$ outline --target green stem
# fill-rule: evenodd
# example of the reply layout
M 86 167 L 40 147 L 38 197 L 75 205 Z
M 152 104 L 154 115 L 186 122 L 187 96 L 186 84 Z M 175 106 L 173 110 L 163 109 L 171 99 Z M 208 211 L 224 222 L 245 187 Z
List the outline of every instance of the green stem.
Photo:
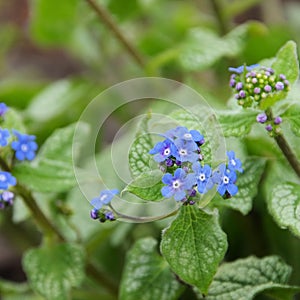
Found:
M 211 4 L 217 19 L 220 33 L 222 34 L 220 35 L 225 35 L 229 30 L 228 21 L 227 23 L 227 18 L 224 13 L 225 6 L 224 8 L 220 1 L 222 0 L 211 0 Z
M 107 10 L 103 8 L 100 4 L 93 0 L 86 0 L 86 1 L 96 13 L 101 20 L 111 31 L 132 57 L 140 66 L 144 68 L 146 64 L 143 57 L 142 56 L 139 52 L 123 34 Z
M 293 169 L 299 178 L 300 178 L 300 164 L 297 158 L 287 141 L 282 133 L 278 133 L 274 138 L 277 144 L 286 158 L 290 165 Z M 266 112 L 266 114 L 269 120 L 273 120 L 273 114 L 271 109 L 267 109 Z

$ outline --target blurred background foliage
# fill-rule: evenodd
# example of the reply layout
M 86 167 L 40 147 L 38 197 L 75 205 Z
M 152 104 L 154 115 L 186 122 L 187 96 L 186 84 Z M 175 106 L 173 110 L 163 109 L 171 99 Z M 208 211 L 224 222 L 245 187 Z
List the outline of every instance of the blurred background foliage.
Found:
M 88 103 L 103 90 L 122 81 L 143 76 L 160 76 L 184 82 L 201 93 L 213 107 L 224 108 L 230 95 L 227 67 L 244 64 L 253 64 L 265 58 L 272 57 L 285 42 L 291 39 L 300 44 L 300 1 L 266 0 L 262 1 L 256 0 L 126 0 L 0 0 L 0 100 L 20 111 L 30 133 L 35 134 L 40 145 L 55 129 L 76 121 Z M 89 205 L 76 188 L 60 195 L 46 195 L 48 206 L 44 208 L 48 215 L 55 215 L 56 222 L 71 235 L 77 233 L 84 242 L 89 256 L 93 257 L 97 265 L 108 274 L 115 283 L 119 281 L 126 251 L 135 239 L 149 235 L 159 238 L 161 229 L 168 223 L 163 221 L 140 225 L 126 224 L 109 224 L 97 225 L 88 218 Z M 245 217 L 234 211 L 226 211 L 222 216 L 225 230 L 229 237 L 230 249 L 226 259 L 231 260 L 253 254 L 259 255 L 278 254 L 294 267 L 292 282 L 300 284 L 299 241 L 290 234 L 278 228 L 267 214 L 262 195 L 258 195 L 254 203 L 254 210 Z M 0 215 L 0 276 L 6 279 L 21 281 L 25 279 L 21 270 L 20 257 L 24 250 L 39 243 L 40 237 L 22 206 L 16 211 L 24 213 L 12 216 L 12 211 Z M 144 101 L 118 110 L 111 117 L 103 133 L 99 150 L 111 141 L 114 131 L 148 105 Z M 254 140 L 247 140 L 248 151 L 262 154 L 262 149 L 256 149 Z M 101 109 L 108 111 L 113 104 L 102 102 Z M 102 289 L 95 285 L 91 292 L 98 296 Z M 99 158 L 100 164 L 107 166 L 104 153 Z M 64 209 L 70 209 L 72 213 L 66 222 Z M 64 223 L 76 224 L 77 228 L 73 231 Z M 103 291 L 104 299 L 114 299 Z M 266 141 L 265 152 L 270 145 Z M 73 298 L 84 299 L 80 295 Z M 274 156 L 273 152 L 266 155 Z

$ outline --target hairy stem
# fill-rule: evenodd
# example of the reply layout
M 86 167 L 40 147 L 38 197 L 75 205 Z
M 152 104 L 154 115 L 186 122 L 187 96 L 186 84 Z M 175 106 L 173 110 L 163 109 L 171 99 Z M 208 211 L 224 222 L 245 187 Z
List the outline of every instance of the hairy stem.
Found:
M 278 133 L 274 138 L 277 144 L 286 158 L 290 165 L 293 169 L 299 178 L 300 178 L 300 164 L 295 154 L 291 148 L 287 141 L 282 133 Z M 273 114 L 271 109 L 266 110 L 266 114 L 269 120 L 273 120 Z
M 147 65 L 146 64 L 142 56 L 139 52 L 124 35 L 121 31 L 118 26 L 113 19 L 106 9 L 105 9 L 98 3 L 93 0 L 86 0 L 86 1 L 96 13 L 101 20 L 111 31 L 132 57 L 141 67 L 145 67 Z

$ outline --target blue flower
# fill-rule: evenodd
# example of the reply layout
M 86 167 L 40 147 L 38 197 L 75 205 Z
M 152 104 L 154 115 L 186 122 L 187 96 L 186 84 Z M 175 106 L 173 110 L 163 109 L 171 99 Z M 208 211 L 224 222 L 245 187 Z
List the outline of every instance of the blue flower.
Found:
M 237 68 L 230 67 L 227 69 L 231 72 L 234 72 L 240 74 L 244 72 L 244 68 L 245 68 L 243 64 L 242 66 L 237 67 Z M 259 64 L 252 64 L 254 65 L 246 66 L 246 70 L 249 71 L 250 71 L 255 68 L 259 66 Z
M 179 126 L 166 132 L 163 136 L 173 140 L 178 139 L 176 138 L 181 139 L 187 141 L 192 141 L 203 144 L 204 142 L 204 137 L 199 131 L 195 130 L 189 130 L 185 127 L 181 126 Z
M 0 171 L 0 189 L 2 190 L 6 190 L 10 187 L 8 186 L 15 186 L 16 184 L 16 179 L 15 177 L 11 175 L 11 173 L 3 171 Z
M 210 166 L 209 165 L 205 165 L 202 167 L 199 162 L 197 162 L 192 165 L 192 168 L 195 173 L 194 173 L 197 183 L 197 188 L 200 194 L 206 193 L 207 190 L 212 188 L 213 186 L 213 182 L 211 178 L 212 171 Z
M 229 151 L 227 152 L 228 160 L 228 168 L 233 171 L 237 170 L 238 171 L 241 173 L 243 172 L 242 164 L 240 160 L 240 159 L 235 158 L 235 152 L 233 151 Z
M 154 157 L 153 157 L 156 162 L 163 162 L 175 153 L 176 149 L 174 145 L 170 140 L 167 139 L 162 142 L 158 142 L 154 147 L 154 148 L 149 151 L 149 154 L 154 154 Z
M 8 129 L 0 129 L 0 146 L 4 147 L 5 146 L 8 144 L 8 138 L 10 137 L 10 133 Z
M 3 192 L 0 196 L 0 201 L 2 201 L 7 204 L 9 205 L 13 205 L 14 193 L 13 193 L 10 191 L 3 191 Z
M 15 130 L 13 130 L 14 135 L 17 137 L 17 141 L 13 141 L 11 145 L 12 149 L 16 151 L 15 155 L 18 160 L 22 161 L 26 159 L 29 160 L 33 160 L 35 156 L 35 151 L 36 151 L 38 147 L 36 142 L 35 141 L 36 136 L 31 135 L 23 134 Z
M 167 198 L 169 198 L 173 196 L 176 201 L 180 201 L 184 199 L 186 196 L 186 191 L 191 189 L 195 183 L 195 177 L 192 173 L 187 175 L 185 171 L 183 169 L 179 168 L 175 171 L 174 176 L 169 173 L 167 173 L 163 176 L 162 181 L 167 186 L 164 186 L 161 190 L 162 195 Z
M 114 190 L 107 190 L 101 191 L 100 196 L 95 198 L 90 201 L 91 205 L 94 206 L 94 209 L 98 210 L 102 208 L 104 204 L 105 205 L 106 205 L 110 203 L 114 196 L 118 194 L 120 192 L 116 189 L 112 189 Z
M 198 148 L 197 144 L 193 141 L 185 141 L 181 139 L 177 139 L 175 142 L 176 149 L 175 156 L 176 160 L 180 161 L 181 162 L 196 162 L 199 158 L 199 154 L 194 152 L 198 150 Z
M 7 105 L 4 103 L 0 103 L 0 117 L 4 116 L 8 109 Z
M 217 190 L 222 197 L 226 192 L 233 196 L 238 192 L 238 188 L 235 184 L 236 180 L 236 174 L 233 170 L 227 169 L 225 164 L 221 164 L 218 171 L 214 173 L 212 178 L 214 183 L 218 184 Z

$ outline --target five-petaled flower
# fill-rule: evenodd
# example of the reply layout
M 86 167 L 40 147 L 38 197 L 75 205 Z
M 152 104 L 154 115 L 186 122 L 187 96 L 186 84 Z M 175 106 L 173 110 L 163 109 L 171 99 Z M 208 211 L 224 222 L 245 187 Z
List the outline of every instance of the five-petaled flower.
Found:
M 7 145 L 8 144 L 8 140 L 10 136 L 10 133 L 8 129 L 0 129 L 0 146 L 3 147 Z
M 4 171 L 0 171 L 0 189 L 2 190 L 6 190 L 10 187 L 8 186 L 15 186 L 16 184 L 16 179 L 15 177 L 11 175 L 11 173 Z
M 18 130 L 13 130 L 14 135 L 17 137 L 17 140 L 12 142 L 11 145 L 12 149 L 16 151 L 15 154 L 16 158 L 21 161 L 26 160 L 24 159 L 30 160 L 30 161 L 34 159 L 35 155 L 35 151 L 36 151 L 38 147 L 36 142 L 35 141 L 35 136 L 31 135 L 23 134 L 17 131 Z
M 186 141 L 182 139 L 177 139 L 175 142 L 176 150 L 175 154 L 176 160 L 180 161 L 181 162 L 195 162 L 197 161 L 199 157 L 198 153 L 194 152 L 198 150 L 198 148 L 197 144 L 193 141 Z
M 162 195 L 167 198 L 169 198 L 173 196 L 176 201 L 180 201 L 184 199 L 185 199 L 187 190 L 190 190 L 193 186 L 195 182 L 195 178 L 193 174 L 189 174 L 187 175 L 185 171 L 181 168 L 177 168 L 173 177 L 173 175 L 169 173 L 166 173 L 162 178 L 162 182 L 167 185 L 165 186 L 161 189 L 161 191 Z
M 199 162 L 197 162 L 192 165 L 192 166 L 195 176 L 195 178 L 197 185 L 198 192 L 202 194 L 213 187 L 213 183 L 211 179 L 211 177 L 212 171 L 210 166 L 208 165 L 204 165 L 203 168 Z
M 108 205 L 111 201 L 115 195 L 119 194 L 119 190 L 115 189 L 111 189 L 113 190 L 105 190 L 101 191 L 100 195 L 90 201 L 91 205 L 95 208 L 93 209 L 100 210 L 104 205 Z
M 242 165 L 240 159 L 235 158 L 235 152 L 233 151 L 229 151 L 227 152 L 228 160 L 228 169 L 233 170 L 231 171 L 236 171 L 236 170 L 241 173 L 243 172 Z
M 238 192 L 238 188 L 235 184 L 237 177 L 235 172 L 229 169 L 227 169 L 225 164 L 221 164 L 219 167 L 218 171 L 214 173 L 212 178 L 214 182 L 218 185 L 217 190 L 221 196 L 225 195 L 226 191 L 230 196 L 234 196 Z
M 166 160 L 171 156 L 174 156 L 174 154 L 176 151 L 175 144 L 174 146 L 173 142 L 167 139 L 162 142 L 158 142 L 148 153 L 154 155 L 153 159 L 157 162 L 162 162 Z

